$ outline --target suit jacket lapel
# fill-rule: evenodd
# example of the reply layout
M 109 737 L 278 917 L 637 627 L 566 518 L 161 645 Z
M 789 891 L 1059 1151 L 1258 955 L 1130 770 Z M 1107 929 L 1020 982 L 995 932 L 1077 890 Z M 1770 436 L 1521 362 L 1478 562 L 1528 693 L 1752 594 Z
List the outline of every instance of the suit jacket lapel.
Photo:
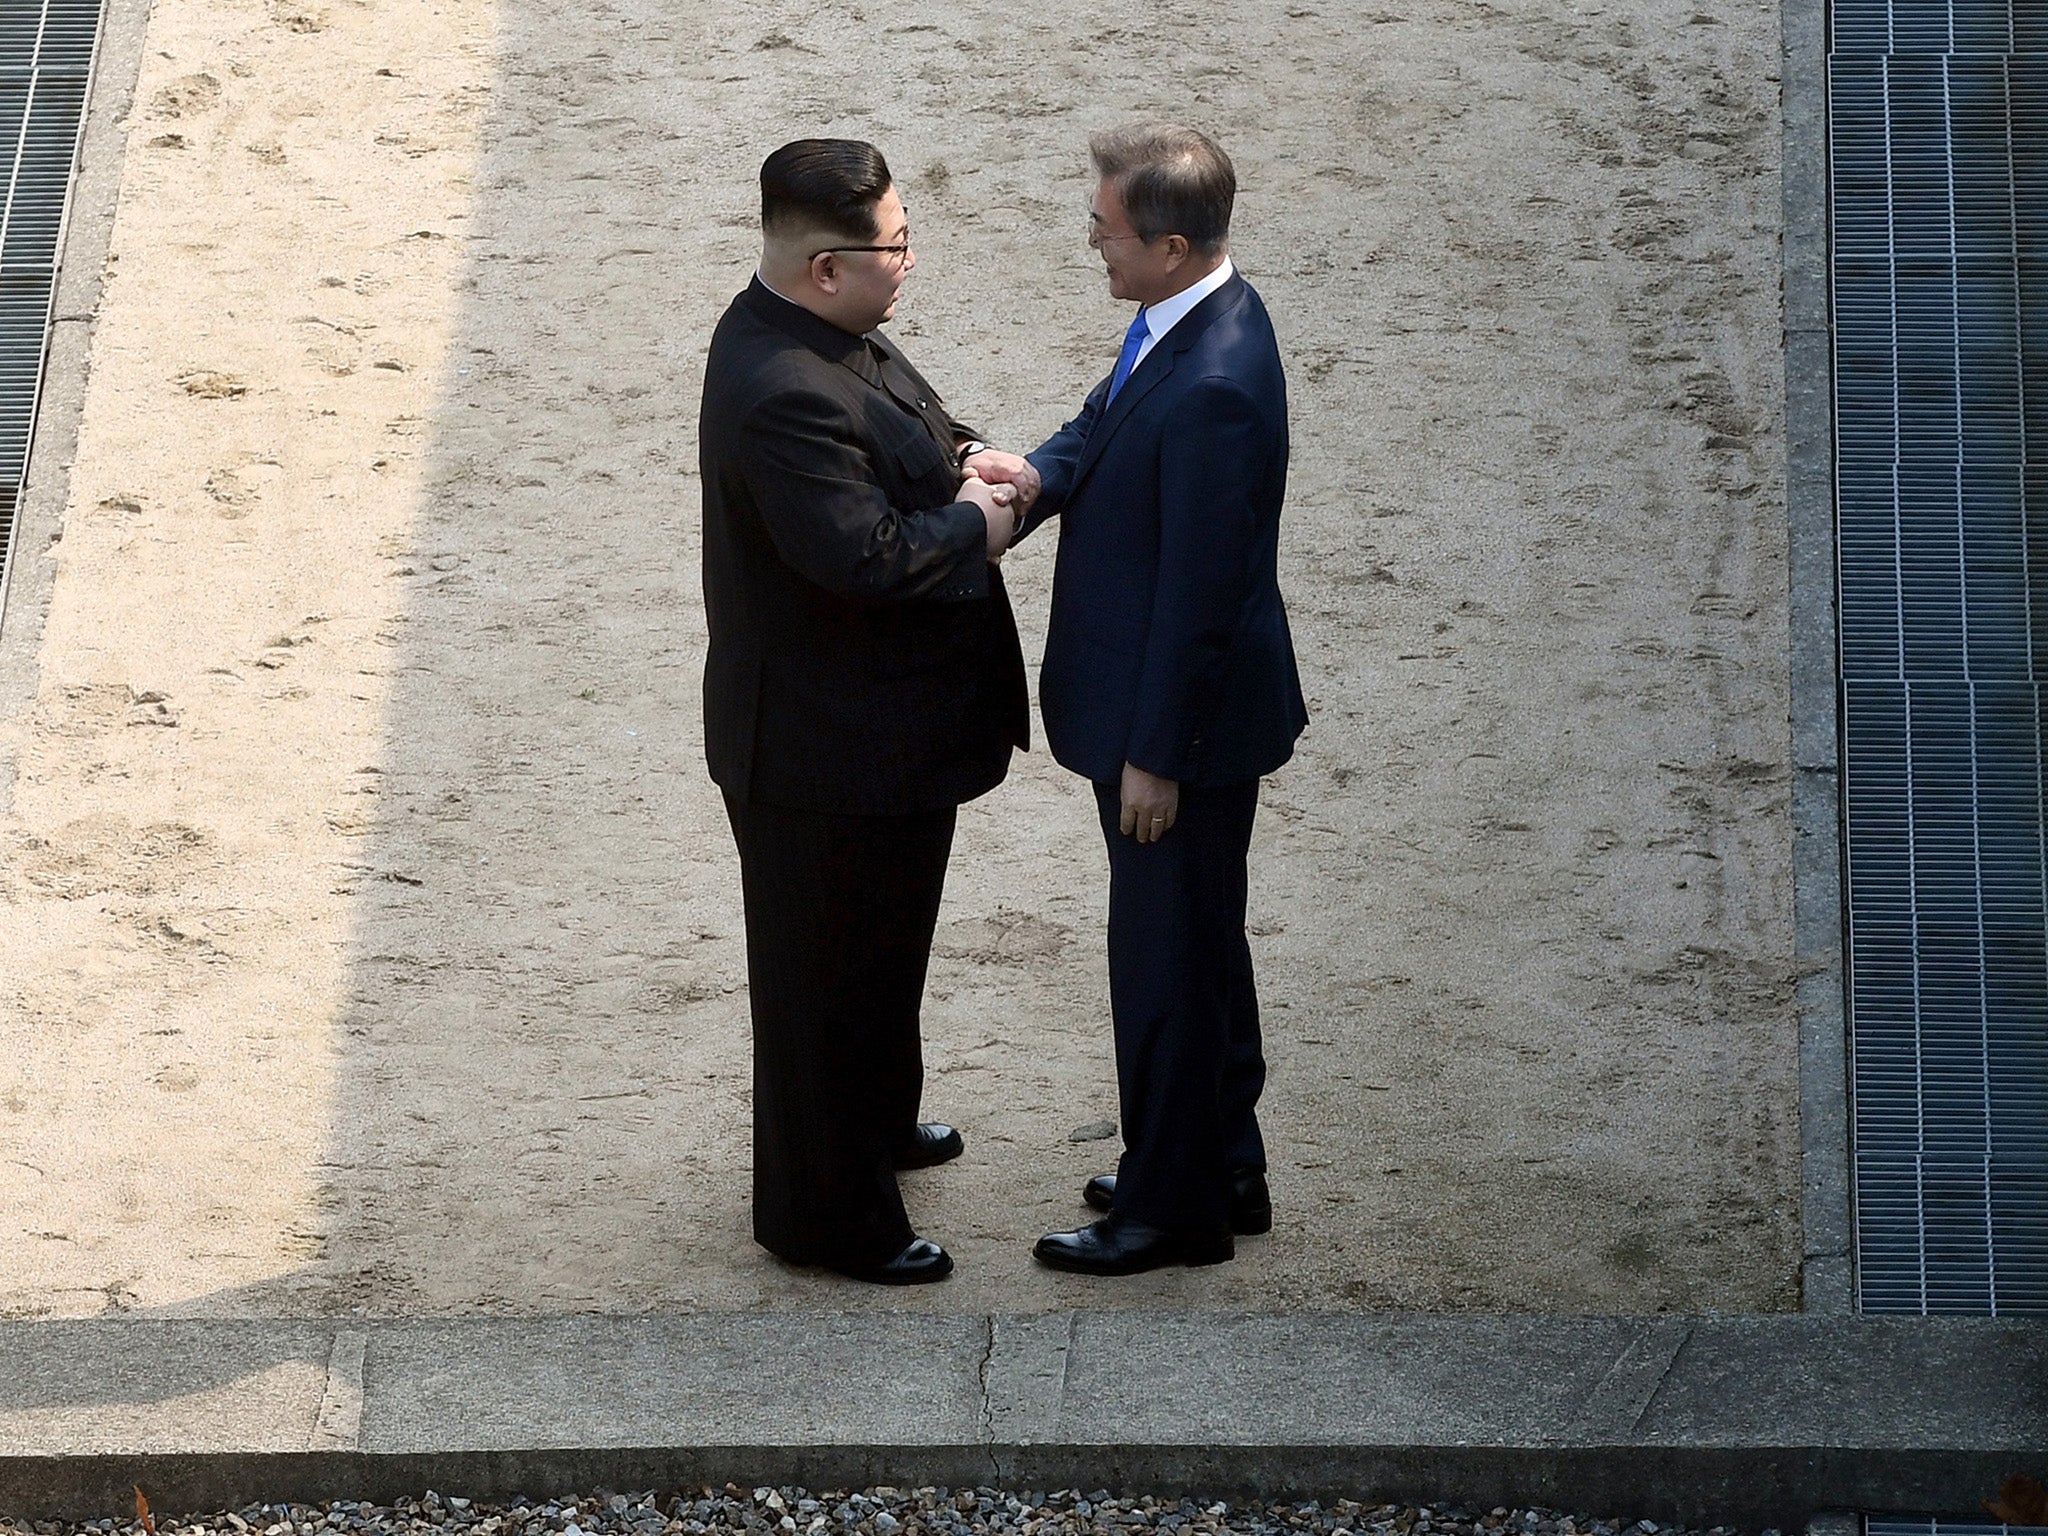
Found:
M 1085 444 L 1076 475 L 1076 487 L 1096 462 L 1108 442 L 1139 401 L 1170 375 L 1181 347 L 1176 346 L 1182 326 L 1176 326 L 1163 343 L 1157 344 L 1125 382 L 1123 387 L 1104 409 Z
M 1234 272 L 1225 284 L 1196 305 L 1140 363 L 1111 402 L 1104 409 L 1084 445 L 1075 476 L 1075 491 L 1096 463 L 1111 438 L 1143 398 L 1170 376 L 1179 355 L 1192 347 L 1215 319 L 1239 301 L 1245 287 L 1242 277 Z

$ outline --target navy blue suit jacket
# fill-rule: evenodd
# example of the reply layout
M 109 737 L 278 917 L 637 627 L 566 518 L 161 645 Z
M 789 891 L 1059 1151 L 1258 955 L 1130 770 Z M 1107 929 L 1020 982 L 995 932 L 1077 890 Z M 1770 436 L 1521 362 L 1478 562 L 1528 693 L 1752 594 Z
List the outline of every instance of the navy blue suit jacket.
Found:
M 1273 328 L 1255 291 L 1235 274 L 1158 341 L 1107 406 L 1107 377 L 1090 393 L 1079 415 L 1030 455 L 1044 482 L 1024 533 L 1056 514 L 1063 517 L 1040 693 L 1049 744 L 1057 761 L 1099 783 L 1116 784 L 1126 762 L 1165 778 L 1196 784 L 1234 784 L 1267 773 L 1286 761 L 1308 720 L 1277 577 L 1277 546 L 1288 454 L 1285 381 Z

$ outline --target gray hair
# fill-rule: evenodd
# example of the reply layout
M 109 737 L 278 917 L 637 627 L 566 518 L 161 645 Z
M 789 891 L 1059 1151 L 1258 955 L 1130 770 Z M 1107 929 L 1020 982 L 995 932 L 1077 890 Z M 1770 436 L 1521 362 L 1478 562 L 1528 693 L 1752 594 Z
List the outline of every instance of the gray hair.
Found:
M 1196 129 L 1170 123 L 1156 122 L 1119 127 L 1090 135 L 1090 153 L 1098 174 L 1113 185 L 1135 232 L 1148 243 L 1168 234 L 1181 234 L 1193 249 L 1206 255 L 1221 249 L 1227 238 L 1236 189 L 1235 171 L 1229 156 L 1212 140 Z

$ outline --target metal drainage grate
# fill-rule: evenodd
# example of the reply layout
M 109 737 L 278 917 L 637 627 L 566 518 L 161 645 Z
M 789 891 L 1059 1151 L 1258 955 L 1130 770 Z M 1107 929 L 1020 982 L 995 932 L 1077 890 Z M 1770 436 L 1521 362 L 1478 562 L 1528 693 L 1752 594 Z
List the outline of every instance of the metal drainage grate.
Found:
M 0 162 L 5 178 L 0 199 L 0 602 L 4 602 L 5 578 L 46 352 L 57 257 L 101 16 L 101 0 L 0 0 Z
M 2044 813 L 2043 685 L 2048 683 L 2048 51 L 2048 18 L 2029 0 L 1841 0 L 1834 8 L 1829 62 L 1840 611 L 1858 1296 L 1865 1313 L 2048 1315 L 2048 813 Z
M 1866 1517 L 1863 1522 L 1864 1536 L 2040 1536 L 2048 1531 L 2048 1527 L 2032 1527 L 2012 1526 L 1989 1522 L 1924 1519 L 1901 1519 Z

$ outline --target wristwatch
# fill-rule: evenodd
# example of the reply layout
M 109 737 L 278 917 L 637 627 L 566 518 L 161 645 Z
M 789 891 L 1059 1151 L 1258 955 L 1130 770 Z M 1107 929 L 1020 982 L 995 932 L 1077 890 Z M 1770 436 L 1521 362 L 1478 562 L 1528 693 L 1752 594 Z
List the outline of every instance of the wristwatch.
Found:
M 991 445 L 978 439 L 970 439 L 958 446 L 957 457 L 962 462 L 977 454 L 988 450 Z

